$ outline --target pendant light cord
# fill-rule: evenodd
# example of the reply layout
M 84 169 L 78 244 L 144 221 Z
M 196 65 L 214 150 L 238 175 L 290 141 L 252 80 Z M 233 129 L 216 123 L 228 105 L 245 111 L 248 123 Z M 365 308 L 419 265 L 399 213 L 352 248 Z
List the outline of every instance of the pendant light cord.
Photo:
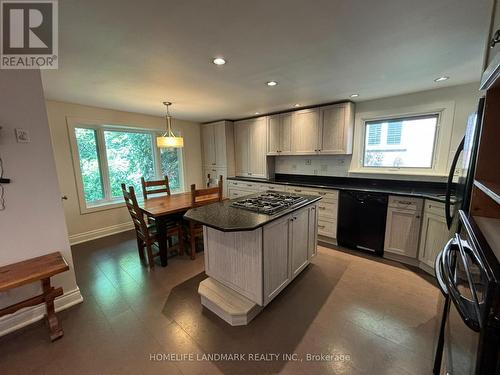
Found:
M 165 102 L 163 103 L 166 107 L 166 109 L 167 115 L 166 113 L 167 126 L 167 130 L 165 134 L 163 135 L 166 136 L 175 137 L 171 128 L 171 117 L 169 111 L 169 106 L 172 104 L 169 102 Z

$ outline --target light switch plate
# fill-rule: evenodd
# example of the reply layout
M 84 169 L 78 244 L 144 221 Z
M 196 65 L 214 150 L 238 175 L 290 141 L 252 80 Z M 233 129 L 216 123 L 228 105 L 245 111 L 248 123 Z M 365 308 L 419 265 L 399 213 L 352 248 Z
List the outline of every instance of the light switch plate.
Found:
M 30 143 L 30 136 L 28 131 L 24 129 L 17 128 L 15 129 L 16 139 L 18 143 Z

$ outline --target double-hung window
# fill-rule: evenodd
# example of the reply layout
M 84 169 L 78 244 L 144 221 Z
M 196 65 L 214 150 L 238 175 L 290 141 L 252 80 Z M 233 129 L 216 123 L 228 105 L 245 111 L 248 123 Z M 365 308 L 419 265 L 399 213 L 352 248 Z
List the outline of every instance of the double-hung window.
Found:
M 183 158 L 182 149 L 159 149 L 156 145 L 157 131 L 80 122 L 74 122 L 69 127 L 75 170 L 80 197 L 81 212 L 92 211 L 113 204 L 119 204 L 123 201 L 122 197 L 121 184 L 125 183 L 127 187 L 133 186 L 138 197 L 142 197 L 141 176 L 147 180 L 158 179 L 165 175 L 169 177 L 170 188 L 173 193 L 184 191 L 183 172 Z
M 374 168 L 418 168 L 429 169 L 433 168 L 434 159 L 439 116 L 438 114 L 423 115 L 395 118 L 371 120 L 365 122 L 365 134 L 363 160 L 363 167 Z

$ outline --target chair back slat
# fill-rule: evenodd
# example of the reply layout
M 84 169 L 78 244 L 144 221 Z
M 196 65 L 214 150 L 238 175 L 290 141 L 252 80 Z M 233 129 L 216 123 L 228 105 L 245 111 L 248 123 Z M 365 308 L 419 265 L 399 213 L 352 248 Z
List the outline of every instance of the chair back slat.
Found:
M 165 176 L 164 179 L 160 180 L 146 181 L 143 176 L 142 178 L 141 176 L 141 182 L 144 199 L 148 199 L 148 195 L 163 193 L 167 193 L 167 195 L 171 195 L 171 193 L 169 185 L 169 180 L 167 176 Z M 158 187 L 160 186 L 162 188 L 152 189 L 147 189 L 150 187 Z
M 125 184 L 121 184 L 122 191 L 127 208 L 134 224 L 135 229 L 137 234 L 143 239 L 149 239 L 149 232 L 145 221 L 144 216 L 138 204 L 134 189 L 131 185 L 127 191 Z
M 223 185 L 223 177 L 222 174 L 219 178 L 218 185 L 217 187 L 200 189 L 196 189 L 195 183 L 191 185 L 191 206 L 195 207 L 211 203 L 218 202 L 222 201 L 223 195 L 222 197 Z

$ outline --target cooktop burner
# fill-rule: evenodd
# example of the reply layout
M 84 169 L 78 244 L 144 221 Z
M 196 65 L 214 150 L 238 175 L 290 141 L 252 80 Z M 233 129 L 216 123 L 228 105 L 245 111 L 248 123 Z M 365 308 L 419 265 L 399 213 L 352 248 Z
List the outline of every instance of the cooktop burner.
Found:
M 231 206 L 257 212 L 271 215 L 288 208 L 289 207 L 306 200 L 306 198 L 296 195 L 284 193 L 279 193 L 270 191 L 266 191 L 258 196 L 254 197 L 240 199 L 231 203 Z

